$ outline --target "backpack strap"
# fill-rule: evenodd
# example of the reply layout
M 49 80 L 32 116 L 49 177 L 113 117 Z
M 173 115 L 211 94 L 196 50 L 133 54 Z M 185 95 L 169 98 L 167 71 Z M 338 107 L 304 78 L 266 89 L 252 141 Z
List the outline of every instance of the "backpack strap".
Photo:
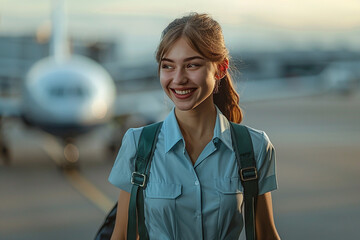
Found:
M 248 128 L 242 125 L 237 124 L 230 122 L 231 134 L 233 146 L 238 164 L 239 168 L 239 173 L 244 190 L 245 216 L 245 231 L 247 240 L 256 240 L 255 225 L 255 209 L 256 201 L 258 193 L 258 178 L 253 148 L 251 137 Z
M 143 191 L 146 187 L 147 182 L 150 169 L 150 164 L 152 159 L 156 144 L 157 137 L 162 126 L 162 122 L 158 122 L 144 127 L 142 131 L 138 145 L 136 157 L 135 167 L 135 171 L 132 173 L 131 182 L 133 184 L 130 197 L 128 217 L 127 236 L 127 240 L 136 240 L 137 224 L 139 235 L 141 240 L 149 239 L 145 224 L 144 207 L 144 200 Z

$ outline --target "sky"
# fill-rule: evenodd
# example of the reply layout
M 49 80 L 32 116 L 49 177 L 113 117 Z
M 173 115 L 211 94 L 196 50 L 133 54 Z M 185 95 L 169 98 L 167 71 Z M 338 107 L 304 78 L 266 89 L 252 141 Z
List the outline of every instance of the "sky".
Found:
M 170 21 L 192 11 L 210 13 L 222 26 L 226 43 L 230 49 L 256 51 L 296 49 L 344 49 L 360 51 L 360 0 L 354 0 L 250 0 L 184 0 L 180 1 L 164 0 L 72 0 L 67 2 L 67 10 L 70 35 L 75 38 L 95 39 L 112 39 L 124 45 L 123 49 L 134 55 L 154 52 L 162 30 Z M 32 34 L 50 26 L 51 0 L 0 0 L 0 35 L 15 35 Z

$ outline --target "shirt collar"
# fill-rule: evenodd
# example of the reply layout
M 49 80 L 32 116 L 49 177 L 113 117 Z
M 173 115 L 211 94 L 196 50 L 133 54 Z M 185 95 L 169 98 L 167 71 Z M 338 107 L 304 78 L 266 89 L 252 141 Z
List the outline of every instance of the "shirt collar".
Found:
M 165 144 L 165 152 L 167 152 L 174 147 L 174 145 L 178 143 L 181 140 L 183 140 L 183 137 L 176 118 L 175 113 L 175 108 L 172 109 L 172 110 L 164 121 Z
M 165 146 L 165 152 L 170 151 L 181 139 L 184 142 L 182 134 L 175 115 L 175 109 L 174 107 L 170 113 L 164 121 Z M 216 107 L 217 114 L 213 137 L 212 141 L 215 143 L 219 140 L 227 146 L 231 150 L 233 150 L 230 129 L 230 124 L 226 117 L 222 114 L 220 110 Z
M 213 142 L 216 142 L 218 138 L 221 142 L 225 144 L 229 149 L 233 151 L 232 142 L 231 137 L 230 124 L 228 120 L 222 113 L 218 108 L 216 105 L 217 115 L 213 137 Z

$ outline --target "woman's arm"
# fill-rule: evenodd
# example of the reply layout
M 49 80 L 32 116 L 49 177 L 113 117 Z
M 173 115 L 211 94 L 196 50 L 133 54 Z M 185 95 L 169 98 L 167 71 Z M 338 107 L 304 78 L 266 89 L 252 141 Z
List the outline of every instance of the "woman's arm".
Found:
M 117 212 L 116 216 L 115 227 L 112 235 L 111 240 L 125 240 L 127 235 L 128 212 L 130 197 L 130 193 L 126 192 L 127 191 L 120 190 L 120 195 L 119 193 Z
M 258 196 L 257 200 L 256 213 L 256 235 L 258 240 L 279 240 L 280 238 L 277 232 L 274 221 L 273 216 L 273 210 L 272 203 L 271 192 L 267 192 L 267 193 Z

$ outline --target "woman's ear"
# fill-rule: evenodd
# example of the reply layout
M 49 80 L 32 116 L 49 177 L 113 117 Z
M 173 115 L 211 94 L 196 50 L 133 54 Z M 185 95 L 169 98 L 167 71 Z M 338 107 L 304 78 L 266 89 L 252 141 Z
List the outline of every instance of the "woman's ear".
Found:
M 220 73 L 221 74 L 217 73 L 215 75 L 215 79 L 217 80 L 221 80 L 225 75 L 226 74 L 223 75 Z
M 217 65 L 217 70 L 215 76 L 216 79 L 219 80 L 223 78 L 224 78 L 227 73 L 227 70 L 229 66 L 229 62 L 227 58 L 226 57 L 223 61 L 218 64 Z

